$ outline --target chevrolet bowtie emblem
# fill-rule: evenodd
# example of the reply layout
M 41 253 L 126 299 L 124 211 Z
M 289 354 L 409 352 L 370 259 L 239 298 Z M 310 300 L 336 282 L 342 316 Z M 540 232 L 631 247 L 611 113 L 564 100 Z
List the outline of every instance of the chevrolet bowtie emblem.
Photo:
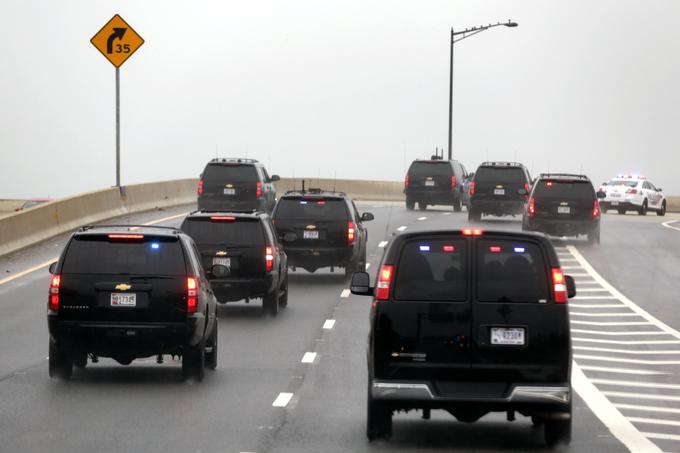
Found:
M 233 184 L 226 184 L 225 187 L 228 188 L 233 188 Z
M 307 224 L 306 229 L 311 230 L 316 229 L 316 226 L 314 225 L 308 225 Z
M 225 251 L 217 251 L 216 254 L 216 256 L 226 256 L 227 254 L 227 252 Z
M 130 290 L 132 287 L 133 286 L 124 283 L 122 283 L 115 286 L 116 291 L 117 290 L 124 291 Z

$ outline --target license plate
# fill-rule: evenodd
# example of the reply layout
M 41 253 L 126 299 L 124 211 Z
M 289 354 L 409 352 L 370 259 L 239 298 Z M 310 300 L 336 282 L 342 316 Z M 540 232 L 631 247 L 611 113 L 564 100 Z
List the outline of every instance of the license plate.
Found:
M 620 198 L 621 196 L 621 194 L 617 193 L 614 193 L 610 194 L 610 197 L 616 198 Z
M 619 204 L 619 202 L 617 201 L 612 201 L 611 204 L 613 206 L 618 206 Z
M 505 195 L 505 190 L 503 189 L 494 189 L 494 195 Z
M 559 215 L 560 214 L 570 214 L 570 207 L 566 206 L 559 206 L 557 211 Z
M 226 195 L 235 195 L 236 190 L 233 188 L 225 188 L 223 192 L 225 196 Z
M 433 181 L 425 181 L 425 186 L 434 186 L 435 184 L 435 182 Z
M 493 327 L 491 330 L 491 345 L 525 345 L 525 328 L 513 328 Z
M 227 257 L 228 258 L 213 258 L 213 265 L 217 265 L 230 266 L 231 264 L 231 258 Z
M 134 307 L 136 306 L 136 293 L 111 293 L 111 306 Z
M 317 231 L 313 231 L 305 230 L 303 233 L 303 238 L 306 239 L 318 239 L 319 237 L 319 232 Z

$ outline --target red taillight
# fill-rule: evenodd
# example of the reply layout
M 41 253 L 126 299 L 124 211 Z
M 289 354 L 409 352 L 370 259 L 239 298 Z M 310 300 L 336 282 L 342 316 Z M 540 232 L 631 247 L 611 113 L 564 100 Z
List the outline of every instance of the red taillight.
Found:
M 481 229 L 463 229 L 462 232 L 463 235 L 468 236 L 480 236 L 483 234 L 483 230 Z
M 198 305 L 198 293 L 199 287 L 198 280 L 194 277 L 187 277 L 187 313 L 192 314 L 196 312 Z
M 594 218 L 599 218 L 600 216 L 600 209 L 598 200 L 594 200 L 593 215 Z
M 445 252 L 447 253 L 454 252 L 455 250 L 455 246 L 451 245 L 444 245 L 442 248 L 444 253 Z
M 201 178 L 198 183 L 197 195 L 201 196 L 203 193 L 203 181 Z
M 256 197 L 259 198 L 262 196 L 262 184 L 261 182 L 257 182 L 256 185 Z
M 144 239 L 144 235 L 138 234 L 110 234 L 109 233 L 108 238 L 114 240 L 139 240 Z
M 378 276 L 378 281 L 376 286 L 375 295 L 375 300 L 389 300 L 389 296 L 391 281 L 393 274 L 393 265 L 383 265 L 380 269 Z
M 534 216 L 536 211 L 535 206 L 535 201 L 534 197 L 530 197 L 528 205 L 527 210 L 529 216 Z
M 409 177 L 407 174 L 405 177 L 405 187 L 408 188 L 409 186 Z
M 455 175 L 451 177 L 451 185 L 452 189 L 455 189 L 456 187 L 457 180 Z
M 211 216 L 210 219 L 212 221 L 234 221 L 236 217 L 232 216 Z
M 355 233 L 356 235 L 355 225 L 353 221 L 349 221 L 348 223 L 347 236 L 348 242 L 349 244 L 353 244 L 355 240 Z
M 626 194 L 636 194 L 638 193 L 637 189 L 631 188 L 626 191 Z
M 490 252 L 493 253 L 501 253 L 502 249 L 500 246 L 490 246 L 489 249 Z
M 470 196 L 474 196 L 475 194 L 475 182 L 473 181 L 469 183 L 469 194 Z
M 273 248 L 271 247 L 266 247 L 265 250 L 265 255 L 266 271 L 269 272 L 273 270 L 274 262 Z
M 552 276 L 554 296 L 554 302 L 559 303 L 566 303 L 568 298 L 567 295 L 566 283 L 565 280 L 564 275 L 560 268 L 552 268 Z
M 49 309 L 54 312 L 57 312 L 59 307 L 59 297 L 60 279 L 61 281 L 60 275 L 53 275 L 51 279 L 49 291 Z

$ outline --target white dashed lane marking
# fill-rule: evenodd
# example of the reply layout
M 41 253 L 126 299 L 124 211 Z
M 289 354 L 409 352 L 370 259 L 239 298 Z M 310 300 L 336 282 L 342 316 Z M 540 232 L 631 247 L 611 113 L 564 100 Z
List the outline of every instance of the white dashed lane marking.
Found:
M 306 352 L 302 358 L 301 361 L 301 363 L 313 363 L 315 360 L 317 356 L 317 353 L 313 352 Z
M 294 395 L 293 393 L 281 392 L 277 397 L 272 404 L 273 407 L 286 407 Z
M 335 324 L 335 320 L 333 319 L 328 319 L 324 322 L 323 327 L 323 329 L 327 329 L 328 330 L 333 328 Z
M 401 226 L 397 228 L 398 229 L 396 230 L 401 232 L 407 229 L 407 226 Z
M 344 289 L 341 293 L 340 297 L 343 298 L 348 298 L 350 296 L 351 292 L 349 289 Z
M 384 248 L 388 243 L 388 241 L 381 241 L 378 245 L 379 248 Z
M 420 217 L 416 220 L 420 221 L 423 221 L 427 219 L 427 217 L 425 216 L 421 217 Z

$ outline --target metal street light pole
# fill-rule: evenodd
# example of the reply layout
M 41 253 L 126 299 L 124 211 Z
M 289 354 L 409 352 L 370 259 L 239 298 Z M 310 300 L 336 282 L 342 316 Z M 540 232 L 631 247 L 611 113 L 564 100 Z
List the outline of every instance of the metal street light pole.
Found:
M 451 28 L 450 42 L 450 66 L 449 89 L 449 111 L 448 134 L 448 159 L 452 161 L 452 148 L 453 100 L 453 70 L 454 44 L 457 42 L 497 26 L 514 27 L 519 25 L 515 22 L 509 21 L 504 23 L 491 24 L 483 26 L 468 28 L 462 31 L 454 32 L 454 28 Z M 461 36 L 458 38 L 455 36 Z

